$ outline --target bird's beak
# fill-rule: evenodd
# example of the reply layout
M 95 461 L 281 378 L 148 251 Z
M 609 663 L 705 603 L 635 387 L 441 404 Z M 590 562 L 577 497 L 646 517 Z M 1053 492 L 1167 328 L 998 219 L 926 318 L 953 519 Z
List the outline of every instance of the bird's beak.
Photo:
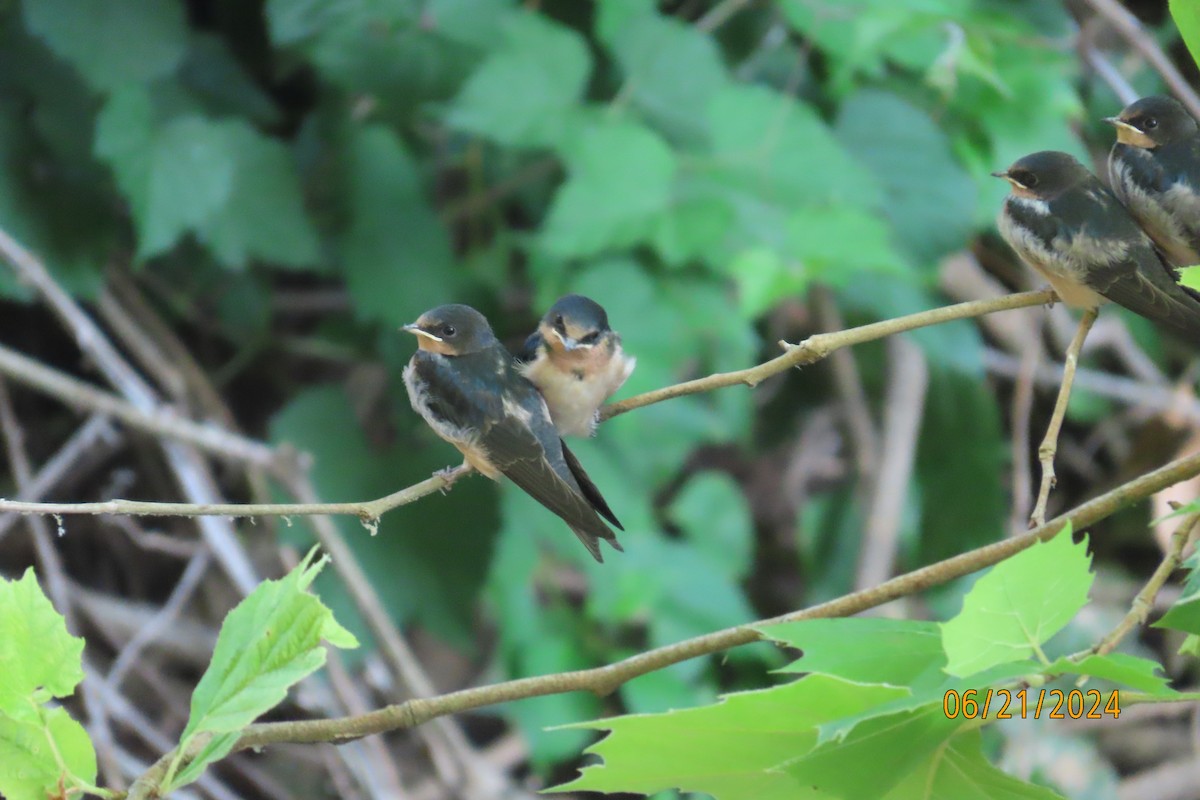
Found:
M 406 331 L 421 336 L 426 337 L 434 341 L 441 342 L 444 340 L 423 329 L 418 326 L 417 323 L 410 323 L 401 326 L 401 330 Z
M 1122 120 L 1118 117 L 1108 117 L 1103 120 L 1115 127 L 1118 142 L 1124 144 L 1147 149 L 1154 149 L 1158 144 L 1150 137 L 1133 125 Z
M 992 177 L 1005 179 L 1008 180 L 1009 176 L 1007 171 L 998 171 L 994 172 L 989 173 Z
M 580 347 L 579 343 L 574 339 L 561 333 L 557 329 L 551 328 L 552 332 L 559 340 L 562 344 L 565 351 L 570 352 Z

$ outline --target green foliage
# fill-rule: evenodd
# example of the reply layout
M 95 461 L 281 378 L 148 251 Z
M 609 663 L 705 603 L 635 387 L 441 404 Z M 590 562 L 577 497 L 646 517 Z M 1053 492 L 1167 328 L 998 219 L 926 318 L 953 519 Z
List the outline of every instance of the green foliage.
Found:
M 563 153 L 569 177 L 548 212 L 540 242 L 550 255 L 562 258 L 591 256 L 610 248 L 630 246 L 644 240 L 652 230 L 657 215 L 666 209 L 677 167 L 675 157 L 667 144 L 649 128 L 633 123 L 596 120 L 563 145 Z M 614 152 L 622 152 L 622 158 L 614 163 L 610 156 Z
M 1072 543 L 1070 525 L 1049 541 L 1037 544 L 991 569 L 977 581 L 964 600 L 962 613 L 942 627 L 948 661 L 947 672 L 960 676 L 971 675 L 993 666 L 1022 660 L 1041 651 L 1041 645 L 1068 623 L 1087 602 L 1087 594 L 1093 580 L 1085 537 L 1077 544 Z
M 164 780 L 163 795 L 197 779 L 209 764 L 225 756 L 235 744 L 243 728 L 283 700 L 292 685 L 324 665 L 327 653 L 321 642 L 343 649 L 359 646 L 354 636 L 334 620 L 332 612 L 307 590 L 327 559 L 316 560 L 315 547 L 292 571 L 279 580 L 264 581 L 224 618 L 210 664 L 193 692 L 189 720 L 181 736 L 177 755 Z M 182 769 L 177 769 L 190 744 L 203 733 L 210 736 Z
M 450 107 L 447 121 L 454 126 L 506 145 L 520 147 L 551 145 L 562 140 L 567 131 L 591 70 L 590 56 L 585 43 L 579 35 L 536 14 L 514 14 L 506 18 L 500 33 L 503 43 L 493 51 L 465 83 Z
M 1036 545 L 994 567 L 977 581 L 960 614 L 943 624 L 882 618 L 821 619 L 764 626 L 761 633 L 804 654 L 783 671 L 804 674 L 799 679 L 768 689 L 726 695 L 716 704 L 659 713 L 619 717 L 569 727 L 610 730 L 609 735 L 588 750 L 603 757 L 603 765 L 585 767 L 580 777 L 559 789 L 652 792 L 670 788 L 711 794 L 718 800 L 761 797 L 850 798 L 1023 798 L 1049 800 L 1060 796 L 1047 788 L 1031 785 L 1000 771 L 986 759 L 978 725 L 997 719 L 1000 701 L 983 706 L 990 687 L 1016 688 L 1059 675 L 1087 675 L 1164 697 L 1171 694 L 1155 662 L 1123 654 L 1066 656 L 1052 663 L 1028 658 L 1084 605 L 1091 578 L 1085 543 L 1073 544 L 1069 528 L 1045 544 Z
M 1190 266 L 1180 270 L 1180 283 L 1194 289 L 1200 290 L 1200 265 L 1195 266 Z
M 1200 635 L 1200 553 L 1194 553 L 1185 561 L 1184 566 L 1190 571 L 1182 593 L 1170 609 L 1153 624 L 1158 627 L 1183 631 L 1195 635 Z
M 11 800 L 40 800 L 63 788 L 74 791 L 89 788 L 96 778 L 97 764 L 94 750 L 85 729 L 62 708 L 48 705 L 53 699 L 69 697 L 83 679 L 82 656 L 84 641 L 67 633 L 65 621 L 42 592 L 31 568 L 17 581 L 0 580 L 0 795 Z
M 717 25 L 716 0 L 684 5 L 637 0 L 536 4 L 502 0 L 266 0 L 206 15 L 175 0 L 19 0 L 0 7 L 0 227 L 37 251 L 71 292 L 94 296 L 113 260 L 126 259 L 157 292 L 170 322 L 210 337 L 204 358 L 267 437 L 314 455 L 313 477 L 325 499 L 364 499 L 392 492 L 459 458 L 410 411 L 398 375 L 413 346 L 394 330 L 440 302 L 469 302 L 485 311 L 506 343 L 517 344 L 558 295 L 578 291 L 602 302 L 638 366 L 623 395 L 749 365 L 778 353 L 774 340 L 813 329 L 805 294 L 815 283 L 829 287 L 852 325 L 940 305 L 938 262 L 991 229 L 1005 186 L 985 176 L 1033 149 L 1088 150 L 1077 131 L 1097 114 L 1080 99 L 1094 93 L 1065 42 L 1073 22 L 1060 3 L 977 0 L 796 0 L 746 5 Z M 852 474 L 808 488 L 795 541 L 753 492 L 818 409 L 838 403 L 822 366 L 753 392 L 743 386 L 674 400 L 616 418 L 575 449 L 625 525 L 625 553 L 597 568 L 558 519 L 517 491 L 477 478 L 387 515 L 373 538 L 354 520 L 337 521 L 398 625 L 418 624 L 457 648 L 474 653 L 480 613 L 496 623 L 495 677 L 520 677 L 611 662 L 634 651 L 824 599 L 852 587 L 860 544 L 862 483 Z M 903 688 L 832 707 L 795 737 L 811 743 L 770 765 L 734 763 L 748 778 L 721 787 L 757 797 L 801 796 L 810 774 L 831 792 L 907 798 L 924 785 L 941 797 L 1047 797 L 987 767 L 975 732 L 943 730 L 929 710 L 939 689 L 984 685 L 975 674 L 949 678 L 940 629 L 853 620 L 806 628 L 804 670 L 820 665 L 821 685 Z M 1008 453 L 1002 405 L 981 366 L 985 342 L 973 322 L 914 332 L 931 372 L 914 473 L 901 523 L 903 565 L 924 564 L 998 538 L 1006 530 Z M 764 667 L 762 653 L 681 665 L 622 687 L 619 699 L 632 712 L 708 702 L 722 685 L 750 686 Z M 544 770 L 579 752 L 588 732 L 547 733 L 545 728 L 599 715 L 598 699 L 573 693 L 505 706 Z M 969 672 L 992 660 L 989 681 L 1051 670 L 1025 659 L 1081 599 L 1078 573 L 1071 596 L 1053 620 L 1010 607 L 1007 627 L 1037 623 L 1032 639 L 998 627 L 1008 654 L 974 661 L 967 652 L 997 631 L 962 621 L 954 663 Z M 869 727 L 896 724 L 907 747 L 892 790 L 859 783 L 879 776 L 836 774 L 845 759 L 877 759 Z M 1151 690 L 1161 676 L 1115 655 L 1056 667 Z M 278 288 L 344 295 L 346 309 L 285 318 L 276 304 Z M 376 395 L 332 385 L 368 362 L 386 364 L 390 382 Z M 800 568 L 780 597 L 752 582 L 755 563 L 781 560 Z M 349 629 L 367 634 L 344 589 L 328 574 L 315 584 Z M 886 368 L 877 348 L 856 351 L 874 417 Z M 1163 623 L 1196 634 L 1196 578 Z M 1195 47 L 1200 25 L 1188 3 L 1171 3 L 1184 39 Z M 883 659 L 826 644 L 850 635 L 898 657 Z M 668 785 L 670 758 L 640 785 Z M 586 593 L 560 579 L 564 566 L 582 573 Z M 718 760 L 736 752 L 715 738 L 704 743 Z M 0 271 L 0 294 L 28 296 Z M 208 741 L 211 756 L 232 740 L 227 730 Z M 308 545 L 300 524 L 280 536 Z
M 112 166 L 118 182 L 128 196 L 139 232 L 139 256 L 144 258 L 168 251 L 186 233 L 193 233 L 210 247 L 217 259 L 228 266 L 241 267 L 254 257 L 296 267 L 311 264 L 317 260 L 317 240 L 304 212 L 297 178 L 287 150 L 241 121 L 212 121 L 199 114 L 182 114 L 161 122 L 157 117 L 163 113 L 148 91 L 136 86 L 113 94 L 97 121 L 96 152 Z
M 131 84 L 148 82 L 170 74 L 183 60 L 187 38 L 183 7 L 176 3 L 141 0 L 39 0 L 24 4 L 25 19 L 30 32 L 40 37 L 58 54 L 73 65 L 97 91 L 113 90 Z
M 478 595 L 488 569 L 495 518 L 495 500 L 491 482 L 476 476 L 455 486 L 453 497 L 435 497 L 391 511 L 380 520 L 377 536 L 369 537 L 358 520 L 344 516 L 335 521 L 398 625 L 417 621 L 447 640 L 466 648 L 473 646 L 472 622 Z M 333 497 L 370 499 L 423 479 L 457 453 L 433 437 L 422 424 L 420 431 L 431 443 L 414 458 L 411 443 L 389 447 L 373 446 L 360 428 L 349 396 L 341 387 L 318 386 L 296 396 L 271 422 L 271 440 L 308 451 L 316 456 L 313 479 Z M 330 574 L 316 579 L 322 597 L 358 636 L 370 636 L 344 586 Z M 311 536 L 299 525 L 283 529 L 284 537 L 302 547 L 311 546 Z
M 1200 9 L 1196 5 L 1185 0 L 1170 0 L 1169 9 L 1177 27 L 1194 61 L 1200 64 Z

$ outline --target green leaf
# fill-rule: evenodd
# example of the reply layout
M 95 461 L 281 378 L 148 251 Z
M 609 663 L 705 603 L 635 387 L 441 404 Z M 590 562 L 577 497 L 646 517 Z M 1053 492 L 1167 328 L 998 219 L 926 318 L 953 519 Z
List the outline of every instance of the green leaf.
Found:
M 606 46 L 613 54 L 623 74 L 626 88 L 622 90 L 656 127 L 675 140 L 699 141 L 703 136 L 703 117 L 713 94 L 728 83 L 727 73 L 715 40 L 680 20 L 659 15 L 651 5 L 642 4 L 640 13 L 627 14 L 615 24 L 599 27 L 599 33 Z
M 1123 653 L 1112 653 L 1107 655 L 1091 655 L 1077 661 L 1066 658 L 1060 658 L 1044 669 L 1047 674 L 1067 674 L 1092 676 L 1130 687 L 1136 690 L 1156 695 L 1167 696 L 1175 693 L 1168 685 L 1168 678 L 1162 673 L 1163 669 L 1162 665 L 1152 660 Z
M 1185 286 L 1200 291 L 1200 265 L 1185 267 L 1179 271 L 1180 277 L 1179 282 Z
M 381 321 L 393 327 L 413 321 L 420 313 L 455 296 L 456 287 L 450 267 L 453 259 L 447 232 L 426 201 L 417 164 L 396 134 L 388 128 L 373 125 L 356 130 L 346 145 L 345 164 L 347 205 L 352 222 L 340 241 L 341 259 L 345 268 L 347 285 L 357 314 L 366 319 Z
M 39 716 L 29 719 L 17 719 L 0 712 L 0 795 L 8 800 L 43 800 L 64 795 L 57 794 L 62 789 L 77 789 L 94 784 L 97 771 L 96 756 L 86 730 L 62 708 L 41 710 Z
M 61 708 L 46 708 L 40 704 L 71 695 L 83 678 L 82 657 L 85 640 L 69 635 L 63 618 L 54 608 L 39 586 L 31 567 L 16 581 L 0 580 L 0 795 L 10 800 L 43 799 L 62 787 L 77 788 L 93 784 L 96 774 L 96 757 L 85 729 Z
M 876 214 L 850 205 L 804 207 L 793 212 L 786 221 L 786 246 L 788 254 L 802 262 L 809 274 L 835 284 L 842 283 L 862 271 L 903 273 L 904 262 L 891 243 L 892 233 Z
M 557 142 L 566 130 L 570 111 L 580 100 L 592 66 L 586 43 L 576 32 L 535 13 L 522 13 L 509 18 L 498 34 L 503 37 L 503 45 L 490 55 L 468 80 L 452 103 L 447 118 L 448 124 L 510 146 L 544 146 Z
M 65 621 L 42 592 L 32 568 L 28 568 L 19 580 L 9 581 L 0 578 L 0 712 L 27 721 L 37 709 L 35 704 L 71 695 L 83 678 L 81 659 L 85 640 L 69 635 Z
M 186 232 L 200 230 L 228 200 L 233 189 L 237 160 L 230 143 L 216 125 L 197 115 L 180 116 L 160 126 L 155 122 L 155 112 L 149 95 L 140 86 L 115 93 L 105 105 L 97 123 L 96 152 L 112 166 L 119 185 L 129 202 L 138 231 L 138 256 L 143 259 L 167 251 Z
M 801 295 L 809 283 L 810 278 L 803 265 L 791 259 L 784 261 L 773 248 L 759 246 L 742 251 L 727 265 L 727 271 L 736 283 L 739 309 L 744 319 L 755 319 L 771 309 L 782 299 Z
M 377 536 L 366 536 L 357 518 L 340 517 L 335 521 L 397 625 L 419 622 L 437 636 L 468 652 L 477 642 L 473 626 L 478 610 L 477 598 L 488 569 L 494 533 L 498 525 L 496 490 L 493 482 L 477 477 L 460 481 L 449 496 L 434 496 L 389 512 L 380 521 Z M 299 393 L 270 422 L 270 441 L 313 454 L 313 480 L 323 498 L 352 500 L 379 497 L 426 478 L 436 469 L 460 462 L 458 452 L 438 439 L 411 409 L 402 387 L 397 387 L 397 418 L 402 427 L 398 444 L 387 449 L 370 443 L 346 389 L 340 385 L 318 385 Z M 366 639 L 370 634 L 337 575 L 327 572 L 316 579 L 320 595 L 346 625 Z M 415 344 L 406 334 L 390 331 L 383 335 L 396 340 L 397 357 L 406 360 Z M 313 541 L 305 525 L 283 530 L 283 536 L 305 548 Z M 390 370 L 399 384 L 400 366 Z
M 960 698 L 967 692 L 973 690 L 982 695 L 991 687 L 1006 685 L 1011 686 L 1041 674 L 1043 665 L 1031 660 L 1006 663 L 993 667 L 965 678 L 944 678 L 937 680 L 938 674 L 931 670 L 917 677 L 913 682 L 910 694 L 878 705 L 855 714 L 821 725 L 819 741 L 823 743 L 843 739 L 856 730 L 864 722 L 935 707 L 942 708 L 949 692 L 955 692 Z
M 970 0 L 920 0 L 899 4 L 885 0 L 785 0 L 780 6 L 787 20 L 821 49 L 830 61 L 830 82 L 833 93 L 841 94 L 850 89 L 856 76 L 883 77 L 889 61 L 915 70 L 925 71 L 952 46 L 954 34 L 950 29 L 951 24 L 960 32 L 964 19 L 969 18 Z
M 170 73 L 178 66 L 184 55 L 187 34 L 183 4 L 158 0 L 32 0 L 23 4 L 26 23 L 31 32 L 44 39 L 53 50 L 73 65 L 95 89 L 106 91 L 133 84 L 144 84 Z
M 215 256 L 227 266 L 242 267 L 252 258 L 283 265 L 298 267 L 315 265 L 319 256 L 317 235 L 304 210 L 302 193 L 293 158 L 287 148 L 279 142 L 265 137 L 239 119 L 222 123 L 215 135 L 223 139 L 233 156 L 234 175 L 230 193 L 214 215 L 204 225 L 202 238 L 212 249 Z
M 357 640 L 334 620 L 329 609 L 307 590 L 326 560 L 315 561 L 316 547 L 295 568 L 281 579 L 264 581 L 229 613 L 222 624 L 211 662 L 192 694 L 190 718 L 181 736 L 180 751 L 199 733 L 235 734 L 285 698 L 288 688 L 324 664 L 327 656 L 322 640 L 338 648 L 357 648 Z M 224 755 L 232 744 L 229 736 L 221 736 L 188 765 L 188 772 L 176 776 L 164 793 L 199 775 L 204 765 Z
M 556 790 L 623 791 L 649 793 L 669 788 L 708 793 L 721 798 L 783 797 L 822 798 L 832 796 L 824 793 L 800 794 L 800 784 L 788 775 L 787 765 L 816 746 L 818 724 L 866 709 L 906 693 L 904 689 L 856 684 L 828 676 L 814 675 L 770 689 L 726 695 L 715 705 L 656 714 L 621 717 L 571 726 L 611 730 L 611 735 L 587 750 L 604 758 L 603 766 L 584 767 L 580 777 Z
M 135 88 L 114 93 L 102 112 L 97 126 L 96 152 L 112 166 L 119 186 L 130 202 L 139 237 L 138 257 L 147 258 L 168 251 L 185 233 L 195 233 L 227 267 L 243 267 L 252 257 L 297 267 L 311 264 L 319 258 L 317 236 L 306 216 L 294 162 L 284 145 L 265 137 L 241 120 L 212 121 L 191 112 L 159 124 L 159 113 L 146 90 Z
M 883 800 L 1026 800 L 1062 800 L 1061 796 L 1047 788 L 1024 782 L 1001 771 L 988 762 L 983 753 L 981 731 L 967 730 L 952 737 L 945 747 L 939 748 L 927 756 L 885 796 Z
M 186 59 L 180 70 L 180 81 L 200 97 L 213 117 L 240 116 L 259 126 L 278 126 L 281 121 L 280 111 L 270 94 L 256 82 L 232 51 L 227 41 L 215 34 L 193 33 Z
M 947 719 L 940 700 L 920 709 L 864 721 L 844 738 L 830 740 L 790 761 L 781 769 L 803 786 L 810 786 L 837 797 L 850 798 L 881 797 L 922 760 L 937 752 L 940 747 L 962 723 L 956 719 Z
M 540 241 L 549 254 L 562 258 L 594 255 L 605 250 L 629 246 L 650 235 L 654 229 L 657 216 L 667 208 L 677 167 L 675 156 L 659 136 L 649 129 L 631 122 L 601 121 L 583 130 L 579 137 L 563 144 L 569 178 L 557 193 L 543 226 Z
M 687 534 L 694 547 L 707 555 L 730 577 L 737 578 L 745 576 L 752 564 L 754 544 L 750 510 L 746 497 L 736 482 L 726 474 L 712 471 L 698 473 L 688 481 L 670 506 L 669 515 Z
M 1085 538 L 1078 544 L 1072 543 L 1072 531 L 1069 525 L 1051 540 L 1036 544 L 999 564 L 980 577 L 966 597 L 960 614 L 943 625 L 943 639 L 948 661 L 946 671 L 952 675 L 968 676 L 993 666 L 1022 660 L 1040 651 L 1040 645 L 1065 626 L 1085 604 L 1093 577 Z
M 1169 10 L 1194 62 L 1200 65 L 1200 7 L 1189 0 L 1169 0 Z
M 931 266 L 945 254 L 963 249 L 973 233 L 978 191 L 974 180 L 953 158 L 950 144 L 945 135 L 924 112 L 892 93 L 873 89 L 863 89 L 852 96 L 841 106 L 836 126 L 837 139 L 861 162 L 869 166 L 884 188 L 886 195 L 884 209 L 899 241 L 918 264 Z
M 90 153 L 91 115 L 64 99 L 77 91 L 51 82 L 67 70 L 44 49 L 28 40 L 11 41 L 0 29 L 0 75 L 10 70 L 38 70 L 39 86 L 48 92 L 48 99 L 20 98 L 18 91 L 0 86 L 0 96 L 12 95 L 11 99 L 0 98 L 0 227 L 29 250 L 38 254 L 53 272 L 60 285 L 76 295 L 95 296 L 103 285 L 106 260 L 115 247 L 115 215 L 110 191 L 103 189 Z M 0 293 L 12 298 L 29 298 L 30 288 L 18 282 L 13 270 L 0 270 Z M 37 58 L 30 58 L 31 50 L 60 69 L 46 68 Z M 59 153 L 57 158 L 46 152 L 47 145 Z M 86 131 L 85 144 L 74 133 Z M 45 129 L 40 136 L 30 121 Z M 29 108 L 39 109 L 31 121 Z
M 1200 634 L 1200 562 L 1194 554 L 1184 564 L 1191 570 L 1180 596 L 1162 617 L 1153 623 L 1153 627 L 1173 629 L 1192 634 Z
M 802 651 L 802 656 L 782 670 L 786 672 L 821 673 L 859 682 L 909 686 L 934 680 L 940 682 L 944 677 L 942 669 L 946 662 L 940 628 L 936 622 L 874 618 L 846 618 L 842 619 L 816 619 L 762 626 L 758 629 L 771 639 Z
M 723 170 L 729 182 L 761 198 L 790 207 L 844 204 L 851 207 L 870 209 L 878 208 L 883 198 L 880 186 L 870 173 L 849 154 L 811 107 L 783 94 L 758 86 L 734 85 L 717 92 L 709 106 L 708 120 L 712 153 L 716 166 Z

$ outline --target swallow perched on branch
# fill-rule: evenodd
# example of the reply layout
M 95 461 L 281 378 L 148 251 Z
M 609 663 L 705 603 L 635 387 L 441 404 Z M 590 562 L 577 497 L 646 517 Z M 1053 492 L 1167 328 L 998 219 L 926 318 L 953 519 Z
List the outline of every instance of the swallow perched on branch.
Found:
M 556 427 L 561 435 L 592 436 L 597 425 L 599 407 L 624 384 L 636 366 L 636 359 L 623 353 L 620 336 L 611 329 L 604 308 L 589 298 L 574 293 L 559 299 L 542 318 L 536 331 L 527 339 L 519 357 L 521 373 L 538 388 L 545 399 Z
M 1125 108 L 1118 116 L 1105 119 L 1116 128 L 1117 140 L 1111 149 L 1108 162 L 1110 181 L 1113 191 L 1141 226 L 1176 267 L 1200 264 L 1200 127 L 1180 103 L 1167 96 L 1153 96 L 1138 100 Z
M 1044 151 L 1024 156 L 1006 170 L 992 174 L 1008 181 L 1012 188 L 997 221 L 1000 233 L 1019 255 L 1047 279 L 1063 301 L 1074 307 L 1096 308 L 1108 299 L 1168 328 L 1190 342 L 1200 344 L 1200 295 L 1180 285 L 1176 271 L 1162 259 L 1152 242 L 1117 199 L 1081 164 L 1066 152 Z
M 494 481 L 506 476 L 534 499 L 563 519 L 597 561 L 603 561 L 598 541 L 604 539 L 617 550 L 623 549 L 601 516 L 623 531 L 611 509 L 555 429 L 545 402 L 535 387 L 518 373 L 510 354 L 494 335 L 485 317 L 467 305 L 449 304 L 429 310 L 403 329 L 417 335 L 419 347 L 402 374 L 411 404 L 438 435 L 461 451 L 469 464 Z

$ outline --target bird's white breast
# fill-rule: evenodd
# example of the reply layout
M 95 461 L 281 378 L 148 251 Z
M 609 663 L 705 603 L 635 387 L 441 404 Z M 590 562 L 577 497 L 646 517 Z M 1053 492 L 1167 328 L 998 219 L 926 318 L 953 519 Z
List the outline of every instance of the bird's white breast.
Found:
M 592 436 L 595 430 L 599 407 L 624 384 L 636 365 L 636 358 L 627 357 L 618 344 L 609 359 L 590 364 L 581 361 L 574 369 L 567 366 L 565 358 L 557 363 L 544 355 L 521 367 L 521 371 L 540 391 L 548 406 L 554 424 L 560 435 Z M 582 375 L 589 375 L 589 380 L 583 380 Z
M 1092 237 L 1076 237 L 1069 241 L 1060 236 L 1048 244 L 1030 230 L 1016 222 L 1010 214 L 1002 211 L 998 219 L 998 226 L 1002 235 L 1025 261 L 1046 278 L 1064 303 L 1076 308 L 1096 308 L 1108 300 L 1082 282 L 1090 263 L 1106 263 L 1125 254 L 1123 245 L 1119 254 L 1110 248 L 1101 249 L 1094 246 Z M 1037 199 L 1012 196 L 1006 202 L 1024 205 L 1042 216 L 1049 214 L 1049 208 L 1045 202 Z

